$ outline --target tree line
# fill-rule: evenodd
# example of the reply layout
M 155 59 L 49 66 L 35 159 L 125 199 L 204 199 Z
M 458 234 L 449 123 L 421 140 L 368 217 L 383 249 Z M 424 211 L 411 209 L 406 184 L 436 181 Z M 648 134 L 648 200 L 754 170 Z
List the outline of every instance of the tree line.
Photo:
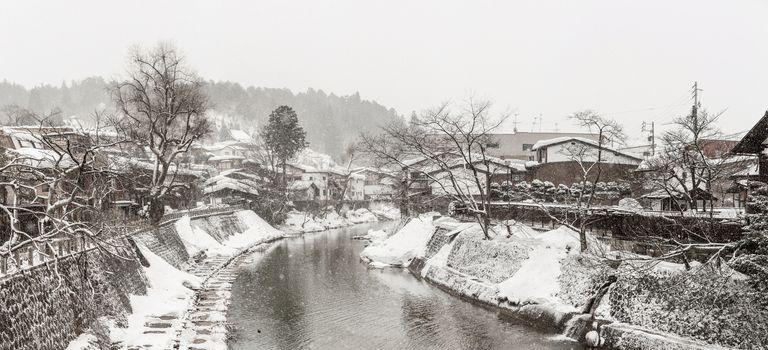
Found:
M 360 131 L 372 131 L 385 124 L 399 118 L 396 111 L 371 100 L 364 100 L 358 92 L 346 97 L 310 88 L 306 91 L 295 93 L 288 89 L 256 87 L 244 87 L 237 83 L 200 80 L 202 92 L 207 96 L 211 112 L 224 117 L 221 122 L 212 124 L 213 132 L 210 137 L 214 139 L 228 129 L 242 129 L 255 135 L 257 127 L 265 125 L 271 112 L 281 105 L 291 106 L 298 115 L 299 121 L 306 131 L 306 137 L 316 151 L 330 155 L 337 159 L 343 158 L 345 151 L 355 140 Z M 115 106 L 108 90 L 109 82 L 100 77 L 90 77 L 80 81 L 62 82 L 59 86 L 45 85 L 29 88 L 6 81 L 0 82 L 0 108 L 11 114 L 17 115 L 19 110 L 27 110 L 39 115 L 51 115 L 53 123 L 61 123 L 65 119 L 74 115 L 90 123 L 94 111 Z M 14 121 L 31 123 L 33 118 L 22 118 Z M 0 123 L 8 124 L 9 120 L 3 119 Z

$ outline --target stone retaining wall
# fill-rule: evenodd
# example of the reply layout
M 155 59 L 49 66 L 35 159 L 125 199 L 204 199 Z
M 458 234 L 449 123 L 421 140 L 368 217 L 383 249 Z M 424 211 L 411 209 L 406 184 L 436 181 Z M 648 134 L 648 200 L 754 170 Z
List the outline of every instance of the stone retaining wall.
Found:
M 97 248 L 84 251 L 18 272 L 0 279 L 0 350 L 62 350 L 80 334 L 99 326 L 97 319 L 104 316 L 110 316 L 120 325 L 131 311 L 129 295 L 145 295 L 147 288 L 147 281 L 141 266 L 147 262 L 140 254 L 131 240 L 139 242 L 178 269 L 186 269 L 190 258 L 171 220 L 157 228 L 138 233 L 129 238 L 125 237 L 112 241 L 107 246 L 111 253 Z M 216 240 L 223 240 L 235 233 L 243 232 L 245 228 L 232 211 L 215 213 L 193 219 L 191 225 L 212 228 L 206 232 L 214 233 Z M 102 338 L 100 348 L 111 348 L 107 340 Z M 221 231 L 213 228 L 222 227 Z
M 151 251 L 165 260 L 177 269 L 183 270 L 187 267 L 187 263 L 190 258 L 173 224 L 157 228 L 135 235 L 134 238 L 145 246 Z
M 90 250 L 20 272 L 0 282 L 0 350 L 56 350 L 65 349 L 70 341 L 90 327 L 101 316 L 112 316 L 120 320 L 130 311 L 129 294 L 146 294 L 146 280 L 135 252 L 127 238 L 115 243 L 121 244 L 109 253 L 101 250 Z

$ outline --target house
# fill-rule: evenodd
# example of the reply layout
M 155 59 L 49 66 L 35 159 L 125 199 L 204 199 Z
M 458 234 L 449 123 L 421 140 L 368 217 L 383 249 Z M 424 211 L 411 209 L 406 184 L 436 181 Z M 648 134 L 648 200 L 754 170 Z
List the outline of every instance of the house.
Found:
M 516 131 L 513 133 L 499 133 L 489 134 L 491 142 L 487 147 L 487 153 L 492 156 L 503 159 L 514 159 L 526 161 L 530 161 L 535 160 L 535 153 L 532 147 L 539 141 L 557 138 L 570 137 L 588 139 L 594 141 L 598 140 L 599 135 L 591 133 L 570 133 L 548 132 L 524 132 Z
M 750 191 L 755 188 L 763 184 L 768 183 L 768 155 L 766 149 L 768 145 L 768 110 L 756 123 L 741 139 L 730 151 L 731 154 L 738 155 L 750 155 L 756 158 L 756 165 L 750 168 L 746 168 L 732 176 L 734 182 L 733 187 L 729 189 L 731 193 L 738 195 L 741 204 L 745 203 Z
M 205 163 L 213 167 L 219 172 L 242 167 L 243 162 L 246 158 L 246 154 L 247 148 L 239 142 L 234 140 L 229 140 L 201 147 L 206 156 Z
M 687 196 L 681 186 L 672 190 L 660 189 L 642 196 L 642 198 L 645 202 L 643 206 L 655 211 L 685 211 L 690 210 Z M 719 200 L 706 190 L 700 188 L 690 190 L 689 197 L 695 201 L 697 210 L 706 211 L 710 208 L 710 205 L 715 206 L 713 203 Z
M 360 174 L 364 176 L 363 187 L 363 195 L 365 200 L 373 200 L 384 199 L 389 200 L 395 197 L 395 196 L 399 182 L 394 174 L 384 171 L 372 168 L 360 168 L 355 171 L 356 174 Z
M 768 143 L 768 110 L 764 115 L 743 137 L 731 150 L 731 154 L 744 155 L 754 155 L 758 157 L 758 165 L 757 174 L 751 179 L 768 183 L 768 155 L 765 150 Z
M 535 153 L 535 161 L 527 163 L 531 178 L 569 186 L 583 180 L 583 170 L 582 165 L 594 164 L 597 160 L 598 151 L 600 147 L 597 141 L 591 139 L 579 137 L 560 137 L 537 142 L 532 148 Z M 603 144 L 600 160 L 601 164 L 601 169 L 599 181 L 606 182 L 626 183 L 631 177 L 632 173 L 642 161 L 641 156 L 613 149 Z M 589 181 L 596 182 L 597 171 L 591 171 L 588 175 Z
M 618 164 L 627 164 L 637 166 L 643 160 L 636 155 L 612 149 L 603 144 L 601 147 L 597 141 L 580 137 L 559 137 L 556 138 L 539 141 L 533 145 L 532 149 L 535 153 L 535 159 L 539 164 L 548 163 L 579 161 L 587 163 L 597 162 L 599 148 L 602 148 L 601 163 Z
M 289 184 L 287 189 L 291 194 L 291 198 L 295 200 L 310 201 L 318 200 L 320 195 L 320 189 L 316 186 L 314 182 L 310 181 L 301 180 L 297 180 Z
M 332 192 L 337 190 L 335 182 L 331 181 L 331 174 L 326 170 L 320 170 L 311 166 L 293 163 L 294 164 L 286 164 L 286 176 L 289 180 L 289 182 L 300 182 L 313 183 L 315 188 L 318 190 L 318 194 L 312 197 L 313 200 L 326 200 L 331 199 Z M 303 188 L 307 186 L 303 184 L 299 186 Z
M 217 175 L 205 181 L 203 189 L 204 196 L 208 199 L 210 204 L 232 204 L 240 202 L 257 201 L 258 197 L 263 184 L 267 180 L 258 175 L 247 172 L 243 169 L 233 169 L 224 171 Z
M 18 164 L 18 167 L 7 167 L 0 175 L 0 181 L 8 183 L 15 182 L 16 185 L 7 185 L 0 188 L 0 199 L 4 204 L 22 208 L 12 214 L 22 230 L 31 235 L 38 235 L 46 225 L 41 214 L 52 203 L 56 202 L 65 196 L 75 193 L 74 201 L 85 205 L 85 194 L 94 189 L 95 180 L 103 175 L 97 171 L 80 172 L 77 162 L 88 156 L 88 171 L 102 164 L 103 157 L 95 158 L 93 153 L 86 153 L 92 144 L 87 136 L 69 127 L 19 126 L 0 128 L 0 158 L 8 164 Z M 3 239 L 10 237 L 10 226 L 1 226 L 0 233 Z M 52 211 L 53 215 L 63 214 L 63 207 Z M 10 225 L 10 222 L 3 222 L 3 225 Z
M 352 173 L 348 175 L 348 180 L 346 194 L 345 199 L 356 201 L 360 201 L 365 199 L 365 182 L 366 178 L 364 174 L 356 173 Z
M 488 158 L 484 161 L 481 157 L 477 159 L 470 164 L 461 159 L 455 159 L 447 163 L 447 167 L 434 167 L 424 169 L 430 180 L 430 193 L 438 195 L 446 194 L 468 196 L 478 196 L 482 193 L 489 194 L 489 186 L 500 184 L 505 181 L 518 182 L 526 178 L 527 171 L 523 162 L 514 162 L 497 158 Z M 481 181 L 481 188 L 477 187 L 477 180 Z

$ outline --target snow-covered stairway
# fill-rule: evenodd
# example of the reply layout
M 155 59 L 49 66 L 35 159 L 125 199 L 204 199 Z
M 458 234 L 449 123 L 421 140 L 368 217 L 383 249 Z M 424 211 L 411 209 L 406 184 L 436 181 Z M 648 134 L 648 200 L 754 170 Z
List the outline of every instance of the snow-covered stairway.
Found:
M 191 268 L 188 272 L 204 279 L 200 289 L 195 300 L 185 314 L 182 323 L 181 330 L 178 334 L 173 349 L 192 350 L 209 350 L 216 349 L 227 350 L 226 342 L 227 330 L 226 314 L 230 300 L 232 285 L 237 276 L 237 270 L 240 265 L 248 260 L 248 254 L 239 254 L 234 257 L 212 257 L 207 259 L 202 263 Z M 262 244 L 256 250 L 262 251 L 268 248 L 270 244 Z

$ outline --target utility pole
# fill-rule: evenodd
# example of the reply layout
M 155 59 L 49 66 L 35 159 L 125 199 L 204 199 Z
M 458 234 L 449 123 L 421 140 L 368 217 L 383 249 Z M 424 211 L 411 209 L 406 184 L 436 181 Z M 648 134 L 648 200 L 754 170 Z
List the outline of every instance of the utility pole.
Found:
M 655 122 L 651 121 L 650 124 L 650 129 L 648 129 L 648 125 L 649 125 L 647 122 L 643 121 L 641 131 L 644 132 L 649 132 L 650 136 L 648 136 L 647 141 L 650 142 L 651 150 L 650 156 L 654 156 L 655 154 Z
M 698 86 L 697 81 L 695 81 L 693 87 L 693 95 L 694 103 L 692 107 L 692 112 L 691 116 L 693 123 L 693 142 L 697 144 L 699 141 L 699 136 L 698 111 L 699 103 L 698 96 L 698 92 L 703 90 L 699 89 Z M 692 187 L 691 202 L 692 209 L 695 211 L 698 209 L 697 206 L 698 205 L 697 200 L 698 199 L 696 195 L 699 191 L 698 185 L 696 182 L 696 164 L 695 160 L 691 160 L 691 183 Z M 685 153 L 687 154 L 688 150 L 686 148 Z M 698 148 L 698 145 L 693 146 Z
M 515 113 L 514 115 L 513 126 L 513 130 L 516 134 L 518 131 L 518 127 L 517 129 L 518 123 L 518 113 Z
M 698 96 L 698 92 L 703 90 L 698 88 L 697 80 L 696 82 L 695 80 L 693 87 L 693 95 L 694 103 L 692 107 L 692 117 L 694 121 L 694 125 L 697 130 L 698 126 L 698 109 L 699 105 Z
M 541 112 L 538 117 L 539 121 L 539 132 L 543 131 L 542 130 L 542 122 L 543 120 Z

